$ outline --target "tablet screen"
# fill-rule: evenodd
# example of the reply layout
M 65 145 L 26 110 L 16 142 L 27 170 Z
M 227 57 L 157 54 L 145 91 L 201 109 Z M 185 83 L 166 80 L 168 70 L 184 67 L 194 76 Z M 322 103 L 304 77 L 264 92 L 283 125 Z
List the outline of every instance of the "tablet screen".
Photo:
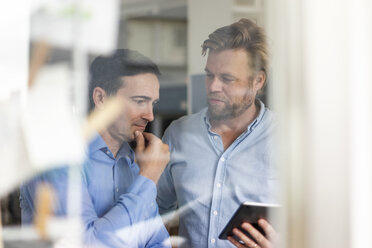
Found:
M 265 235 L 263 230 L 257 223 L 260 218 L 264 219 L 269 220 L 270 223 L 274 228 L 278 225 L 274 224 L 269 216 L 276 215 L 279 209 L 280 205 L 276 204 L 271 204 L 251 202 L 243 202 L 236 211 L 223 230 L 219 236 L 219 239 L 227 239 L 228 236 L 233 236 L 232 230 L 234 227 L 238 228 L 250 238 L 254 240 L 246 231 L 240 228 L 240 227 L 243 222 L 247 222 L 251 224 L 258 230 Z

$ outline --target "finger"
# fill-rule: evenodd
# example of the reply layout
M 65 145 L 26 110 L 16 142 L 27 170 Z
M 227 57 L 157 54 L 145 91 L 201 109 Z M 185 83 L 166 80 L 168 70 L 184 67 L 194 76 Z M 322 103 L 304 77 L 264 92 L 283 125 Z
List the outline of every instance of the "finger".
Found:
M 136 143 L 136 152 L 142 152 L 144 150 L 145 146 L 145 141 L 144 137 L 142 133 L 138 131 L 135 131 Z
M 262 233 L 255 228 L 250 224 L 246 222 L 244 222 L 241 226 L 244 230 L 248 231 L 250 235 L 254 238 L 259 246 L 264 248 L 269 247 L 271 247 L 271 244 Z
M 242 244 L 233 238 L 234 237 L 229 236 L 227 237 L 229 241 L 235 245 L 236 247 L 241 248 L 246 248 L 246 246 Z
M 163 147 L 163 152 L 168 153 L 170 152 L 168 144 L 163 144 L 162 149 Z
M 143 134 L 146 140 L 146 142 L 147 140 L 149 144 L 154 144 L 158 145 L 163 144 L 162 140 L 153 134 L 149 133 L 145 133 L 145 131 Z M 159 148 L 161 148 L 161 146 L 156 146 Z
M 154 134 L 146 132 L 144 132 L 142 133 L 146 140 L 151 140 L 155 138 L 157 138 Z
M 152 134 L 150 133 L 144 132 L 142 133 L 144 137 L 146 140 L 147 141 L 150 143 L 152 143 L 157 140 L 161 140 L 159 138 Z
M 259 246 L 251 239 L 247 236 L 241 231 L 237 228 L 234 228 L 233 231 L 234 235 L 235 235 L 241 240 L 242 240 L 247 247 L 258 248 Z
M 264 219 L 259 219 L 258 222 L 259 226 L 263 229 L 268 239 L 270 240 L 275 237 L 276 233 L 276 232 L 272 226 L 271 226 L 269 222 Z

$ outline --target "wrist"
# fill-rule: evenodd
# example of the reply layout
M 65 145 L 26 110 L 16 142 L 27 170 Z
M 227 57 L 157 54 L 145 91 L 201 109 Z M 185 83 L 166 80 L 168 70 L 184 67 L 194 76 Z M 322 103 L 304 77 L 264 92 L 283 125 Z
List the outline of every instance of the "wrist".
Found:
M 157 183 L 159 178 L 158 177 L 154 177 L 151 173 L 147 173 L 146 171 L 140 171 L 139 175 L 140 173 L 140 175 L 145 177 L 149 179 L 155 183 L 156 185 Z

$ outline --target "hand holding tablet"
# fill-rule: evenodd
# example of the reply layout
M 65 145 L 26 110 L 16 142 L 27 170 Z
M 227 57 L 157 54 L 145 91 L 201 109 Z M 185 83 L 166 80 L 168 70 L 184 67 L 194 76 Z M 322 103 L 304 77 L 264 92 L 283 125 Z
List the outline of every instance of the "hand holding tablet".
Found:
M 236 247 L 262 247 L 260 248 L 272 247 L 271 239 L 276 239 L 277 233 L 275 230 L 278 226 L 277 223 L 273 222 L 274 219 L 269 217 L 277 215 L 281 205 L 250 202 L 243 202 L 234 214 L 221 233 L 219 237 L 221 239 L 229 239 Z M 270 219 L 270 223 L 266 221 Z

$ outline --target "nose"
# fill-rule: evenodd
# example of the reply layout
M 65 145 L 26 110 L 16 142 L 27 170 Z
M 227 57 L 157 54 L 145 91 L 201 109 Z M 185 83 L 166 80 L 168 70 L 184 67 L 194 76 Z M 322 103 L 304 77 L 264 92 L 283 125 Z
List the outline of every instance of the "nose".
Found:
M 212 79 L 208 79 L 207 77 L 206 82 L 206 86 L 207 92 L 218 92 L 222 91 L 222 82 L 217 78 L 219 77 L 213 77 Z
M 153 108 L 151 105 L 147 110 L 142 117 L 144 119 L 148 121 L 149 122 L 153 121 L 154 119 Z

